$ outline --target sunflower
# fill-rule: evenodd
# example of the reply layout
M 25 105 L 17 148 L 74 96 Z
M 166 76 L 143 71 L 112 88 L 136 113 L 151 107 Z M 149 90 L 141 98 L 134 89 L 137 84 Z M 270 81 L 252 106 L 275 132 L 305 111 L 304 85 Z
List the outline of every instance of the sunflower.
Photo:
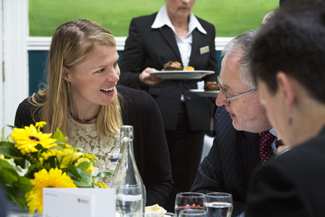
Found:
M 36 186 L 29 192 L 25 194 L 30 211 L 30 214 L 33 214 L 37 208 L 39 213 L 43 213 L 43 191 L 42 193 L 43 188 L 47 187 L 64 188 L 76 188 L 76 186 L 73 182 L 71 178 L 64 173 L 63 174 L 61 169 L 56 168 L 54 169 L 52 168 L 48 173 L 47 170 L 43 169 L 40 171 L 34 174 L 35 178 L 31 180 L 32 184 Z
M 43 146 L 45 148 L 49 148 L 57 145 L 54 142 L 57 140 L 55 139 L 50 138 L 52 134 L 45 134 L 40 131 L 40 128 L 43 126 L 45 122 L 37 122 L 35 128 L 35 126 L 31 124 L 30 127 L 26 126 L 25 128 L 14 128 L 12 133 L 11 134 L 10 139 L 14 142 L 16 142 L 15 147 L 21 151 L 21 153 L 25 155 L 27 153 L 33 152 L 37 152 L 37 149 L 34 147 L 39 144 Z

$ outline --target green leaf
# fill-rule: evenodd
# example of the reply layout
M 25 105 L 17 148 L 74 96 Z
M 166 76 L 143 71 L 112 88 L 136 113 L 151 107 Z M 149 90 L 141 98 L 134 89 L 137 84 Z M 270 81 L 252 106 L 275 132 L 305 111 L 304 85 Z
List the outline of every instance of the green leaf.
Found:
M 92 178 L 91 174 L 85 171 L 78 168 L 76 168 L 76 169 L 81 177 L 83 178 L 79 180 L 73 180 L 75 184 L 79 187 L 83 187 L 90 188 L 92 187 Z
M 7 142 L 0 142 L 0 154 L 2 154 L 8 158 L 12 158 L 18 160 L 22 160 L 23 158 L 23 156 L 20 151 L 16 148 L 15 148 L 13 143 Z
M 87 170 L 91 164 L 90 162 L 82 162 L 80 163 L 75 167 L 83 170 Z
M 25 197 L 25 193 L 20 191 L 15 187 L 9 186 L 5 186 L 5 191 L 11 200 L 18 204 L 19 206 L 23 208 L 24 211 L 28 209 L 28 207 L 27 202 Z
M 86 187 L 91 188 L 92 186 L 92 178 L 91 174 L 81 169 L 77 168 L 72 165 L 68 165 L 68 168 L 67 168 L 63 171 L 66 172 L 67 175 L 70 176 L 74 183 L 77 187 Z
M 54 168 L 58 167 L 58 163 L 59 163 L 57 158 L 56 156 L 53 156 L 49 157 L 46 161 L 45 159 L 43 163 L 43 167 L 44 167 L 48 170 L 52 169 L 50 168 Z
M 83 148 L 77 147 L 74 148 L 78 150 L 77 151 L 84 153 L 85 152 Z
M 0 141 L 6 141 L 6 139 L 4 133 L 4 126 L 1 131 L 1 140 Z
M 4 160 L 0 160 L 0 180 L 5 184 L 11 185 L 18 181 L 19 176 L 15 169 L 7 162 Z
M 61 131 L 57 128 L 56 131 L 53 136 L 53 139 L 57 139 L 57 142 L 61 143 L 65 143 L 67 139 Z
M 29 166 L 28 169 L 28 170 L 25 176 L 32 178 L 34 178 L 34 174 L 37 170 L 36 169 L 37 165 L 33 164 Z
M 11 125 L 7 125 L 9 128 L 14 129 L 15 127 Z
M 54 142 L 58 145 L 56 146 L 60 146 L 62 149 L 66 148 L 66 143 L 62 142 Z
M 38 144 L 34 147 L 38 150 L 42 150 L 43 148 L 44 147 L 40 144 Z
M 73 166 L 69 164 L 67 168 L 63 170 L 64 172 L 74 180 L 81 179 L 81 177 L 77 169 Z
M 20 178 L 19 176 L 18 186 L 21 191 L 26 193 L 30 191 L 34 186 L 29 179 L 23 176 L 21 176 Z
M 98 173 L 96 177 L 100 178 L 107 177 L 112 175 L 112 173 L 108 172 L 102 172 Z

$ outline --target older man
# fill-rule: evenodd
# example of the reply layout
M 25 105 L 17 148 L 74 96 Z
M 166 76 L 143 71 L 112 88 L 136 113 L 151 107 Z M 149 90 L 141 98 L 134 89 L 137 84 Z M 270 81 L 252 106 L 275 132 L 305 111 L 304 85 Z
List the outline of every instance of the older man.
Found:
M 196 179 L 192 187 L 191 191 L 205 192 L 219 191 L 232 193 L 234 202 L 233 217 L 245 211 L 245 193 L 247 189 L 249 176 L 253 169 L 258 165 L 265 162 L 268 158 L 272 156 L 275 149 L 276 134 L 269 122 L 264 107 L 259 103 L 258 94 L 249 67 L 248 53 L 256 33 L 254 29 L 236 37 L 226 45 L 223 51 L 224 58 L 222 62 L 220 76 L 218 80 L 221 90 L 216 100 L 216 103 L 218 107 L 216 117 L 216 134 L 213 146 L 208 155 L 200 165 L 198 171 Z

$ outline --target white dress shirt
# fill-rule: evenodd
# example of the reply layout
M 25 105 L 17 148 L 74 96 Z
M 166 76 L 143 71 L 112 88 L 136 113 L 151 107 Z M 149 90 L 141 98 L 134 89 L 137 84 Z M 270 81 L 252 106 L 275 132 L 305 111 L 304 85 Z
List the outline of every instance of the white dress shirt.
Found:
M 172 29 L 174 33 L 176 40 L 178 48 L 179 49 L 183 67 L 187 67 L 189 64 L 192 46 L 192 38 L 193 40 L 192 33 L 195 28 L 197 28 L 202 34 L 207 34 L 206 30 L 203 28 L 193 13 L 190 14 L 188 28 L 188 32 L 186 36 L 182 38 L 180 38 L 169 18 L 166 7 L 166 5 L 163 5 L 158 12 L 156 17 L 151 27 L 151 28 L 156 29 L 160 28 L 166 25 Z M 197 82 L 198 89 L 203 89 L 204 87 L 204 81 L 199 81 L 201 82 Z M 184 101 L 184 97 L 185 96 L 181 95 L 181 100 Z
M 160 28 L 166 25 L 172 29 L 175 35 L 175 36 L 180 53 L 182 61 L 183 67 L 187 67 L 188 66 L 191 53 L 192 43 L 192 33 L 195 28 L 197 28 L 201 33 L 206 34 L 207 34 L 206 30 L 203 28 L 193 13 L 190 14 L 188 28 L 188 32 L 186 36 L 182 38 L 179 37 L 178 33 L 176 33 L 175 29 L 170 20 L 167 12 L 166 5 L 164 5 L 159 10 L 154 22 L 151 27 L 151 28 L 155 29 Z

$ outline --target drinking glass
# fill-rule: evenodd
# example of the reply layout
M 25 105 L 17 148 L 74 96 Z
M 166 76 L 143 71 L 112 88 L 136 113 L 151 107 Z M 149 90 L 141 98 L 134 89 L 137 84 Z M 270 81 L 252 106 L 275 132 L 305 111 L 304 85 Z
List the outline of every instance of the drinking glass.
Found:
M 232 213 L 233 205 L 232 195 L 228 193 L 218 192 L 212 192 L 206 194 L 206 201 L 205 205 L 207 212 L 207 217 L 230 217 Z
M 207 216 L 207 212 L 206 210 L 190 209 L 186 209 L 181 211 L 180 210 L 179 217 L 205 217 Z
M 131 213 L 125 214 L 125 217 L 164 217 L 164 213 L 162 211 L 161 213 L 157 212 L 156 213 L 154 212 L 152 213 Z
M 179 217 L 180 210 L 181 211 L 187 209 L 204 210 L 206 209 L 204 205 L 206 200 L 205 194 L 194 192 L 181 192 L 183 193 L 179 193 L 176 195 L 175 204 L 175 216 L 178 217 Z

